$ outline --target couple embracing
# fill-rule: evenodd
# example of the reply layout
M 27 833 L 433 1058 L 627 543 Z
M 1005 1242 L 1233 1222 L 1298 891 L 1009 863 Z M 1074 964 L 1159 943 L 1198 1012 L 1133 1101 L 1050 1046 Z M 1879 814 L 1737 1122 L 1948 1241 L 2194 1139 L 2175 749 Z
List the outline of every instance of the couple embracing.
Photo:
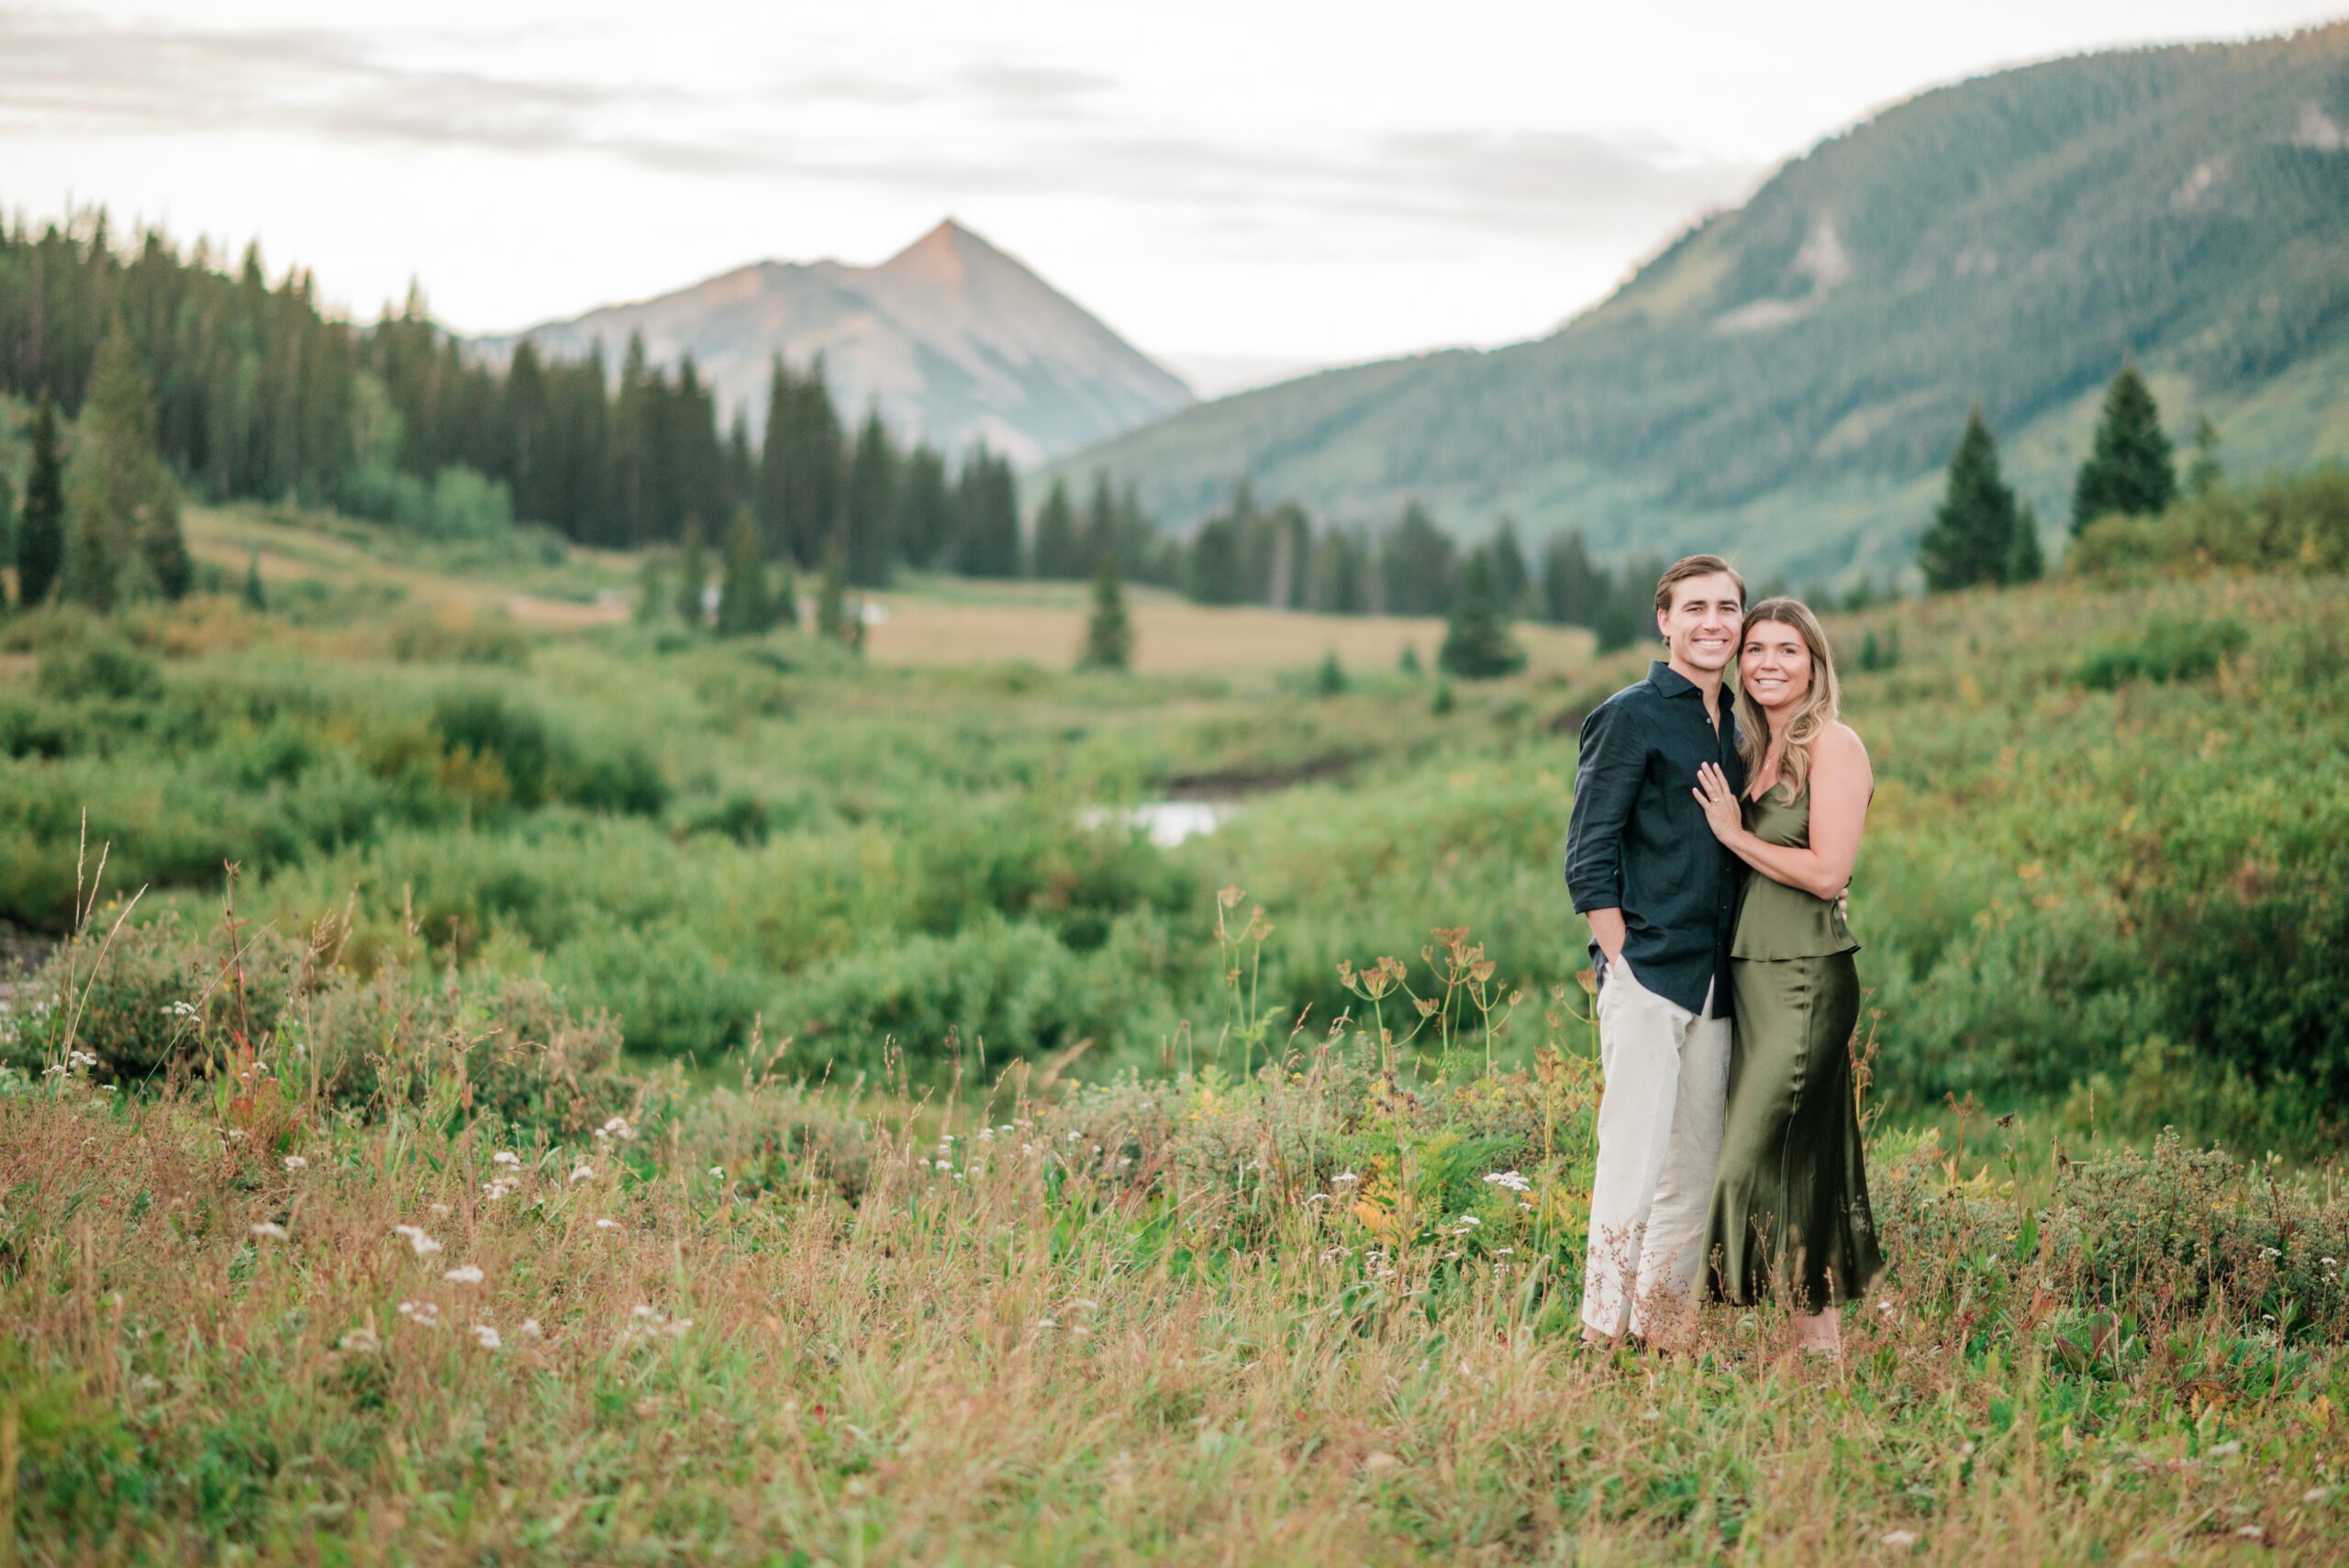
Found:
M 1873 782 L 1865 748 L 1839 719 L 1839 689 L 1827 639 L 1808 606 L 1783 596 L 1746 607 L 1742 579 L 1717 555 L 1680 560 L 1658 582 L 1654 610 L 1670 656 L 1596 709 L 1584 723 L 1564 869 L 1574 906 L 1591 925 L 1603 1079 L 1582 1315 L 1585 1340 L 1659 1339 L 1692 1296 L 1745 1306 L 1767 1296 L 1787 1301 L 1803 1348 L 1835 1353 L 1841 1304 L 1863 1296 L 1883 1269 L 1866 1189 L 1848 1048 L 1861 995 L 1840 896 L 1852 873 Z

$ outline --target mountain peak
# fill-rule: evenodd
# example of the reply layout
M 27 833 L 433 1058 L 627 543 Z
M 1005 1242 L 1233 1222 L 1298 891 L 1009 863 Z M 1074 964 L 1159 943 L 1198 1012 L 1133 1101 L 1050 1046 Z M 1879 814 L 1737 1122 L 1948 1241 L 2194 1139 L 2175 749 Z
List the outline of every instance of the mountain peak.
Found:
M 1010 259 L 989 242 L 949 215 L 920 238 L 875 269 L 952 286 L 962 283 L 971 266 L 1009 262 Z
M 953 452 L 980 439 L 1019 462 L 1032 462 L 1086 446 L 1192 402 L 1189 389 L 1023 264 L 950 216 L 880 265 L 762 261 L 675 293 L 529 329 L 542 352 L 581 354 L 594 342 L 615 365 L 629 335 L 641 332 L 651 361 L 666 367 L 689 353 L 727 414 L 740 408 L 756 429 L 763 424 L 774 355 L 802 367 L 821 354 L 833 397 L 852 416 L 873 405 L 902 433 Z

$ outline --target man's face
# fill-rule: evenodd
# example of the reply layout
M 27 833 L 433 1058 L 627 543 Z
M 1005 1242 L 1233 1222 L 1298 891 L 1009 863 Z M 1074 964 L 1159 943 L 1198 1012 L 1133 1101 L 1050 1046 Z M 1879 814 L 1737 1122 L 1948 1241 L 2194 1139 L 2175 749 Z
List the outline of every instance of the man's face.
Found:
M 1671 607 L 1658 614 L 1658 628 L 1669 645 L 1671 662 L 1703 671 L 1722 672 L 1733 659 L 1742 610 L 1742 595 L 1735 579 L 1722 572 L 1687 578 L 1674 584 Z

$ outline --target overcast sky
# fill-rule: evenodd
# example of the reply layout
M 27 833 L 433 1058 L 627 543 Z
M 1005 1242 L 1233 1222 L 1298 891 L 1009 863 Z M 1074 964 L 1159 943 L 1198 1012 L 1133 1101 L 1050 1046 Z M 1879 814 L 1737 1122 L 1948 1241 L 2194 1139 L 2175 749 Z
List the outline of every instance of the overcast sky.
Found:
M 1700 210 L 1737 201 L 1773 164 L 1904 95 L 2001 65 L 2121 43 L 2242 37 L 2309 24 L 2349 7 L 2277 0 L 1995 0 L 1927 7 L 1864 3 L 1620 5 L 1190 0 L 1149 7 L 1044 0 L 595 4 L 250 0 L 25 6 L 0 0 L 0 204 L 42 219 L 80 203 L 239 246 L 257 236 L 273 274 L 295 260 L 312 267 L 328 301 L 365 317 L 420 278 L 436 316 L 463 332 L 507 329 L 674 288 L 761 257 L 879 261 L 951 212 L 1177 369 L 1350 361 L 1431 346 L 1521 339 L 1593 301 Z

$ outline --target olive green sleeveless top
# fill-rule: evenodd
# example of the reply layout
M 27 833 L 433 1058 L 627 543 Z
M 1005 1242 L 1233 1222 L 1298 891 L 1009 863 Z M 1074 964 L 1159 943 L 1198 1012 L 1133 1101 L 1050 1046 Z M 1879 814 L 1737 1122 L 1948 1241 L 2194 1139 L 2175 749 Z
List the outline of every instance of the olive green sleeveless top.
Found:
M 1776 881 L 1748 867 L 1740 896 L 1731 951 L 1733 959 L 1776 961 L 1842 953 L 1859 949 L 1834 902 Z M 1808 849 L 1810 799 L 1809 791 L 1788 802 L 1783 784 L 1774 786 L 1759 799 L 1742 799 L 1742 819 L 1748 830 L 1768 844 Z

